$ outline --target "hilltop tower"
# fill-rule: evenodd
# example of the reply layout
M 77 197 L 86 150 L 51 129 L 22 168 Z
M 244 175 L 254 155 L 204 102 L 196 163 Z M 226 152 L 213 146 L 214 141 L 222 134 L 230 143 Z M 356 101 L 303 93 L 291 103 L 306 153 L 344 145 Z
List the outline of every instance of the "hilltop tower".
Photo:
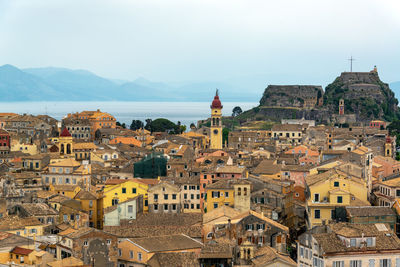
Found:
M 344 115 L 344 101 L 345 100 L 341 99 L 339 101 L 339 115 Z
M 59 137 L 59 149 L 60 155 L 62 155 L 66 157 L 74 155 L 73 154 L 73 138 L 67 128 L 65 127 Z
M 392 141 L 390 136 L 388 136 L 386 137 L 385 148 L 385 157 L 393 157 L 392 146 Z
M 222 141 L 222 109 L 223 107 L 219 98 L 218 91 L 218 89 L 211 105 L 211 123 L 210 144 L 210 148 L 213 149 L 222 149 L 223 142 Z

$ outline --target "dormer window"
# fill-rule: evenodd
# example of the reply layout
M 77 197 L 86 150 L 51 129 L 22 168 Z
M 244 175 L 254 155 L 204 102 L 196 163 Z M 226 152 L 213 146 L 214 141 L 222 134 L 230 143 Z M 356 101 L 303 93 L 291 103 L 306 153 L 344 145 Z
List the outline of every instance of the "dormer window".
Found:
M 355 238 L 351 238 L 350 241 L 350 245 L 351 247 L 355 247 L 356 245 L 356 239 Z

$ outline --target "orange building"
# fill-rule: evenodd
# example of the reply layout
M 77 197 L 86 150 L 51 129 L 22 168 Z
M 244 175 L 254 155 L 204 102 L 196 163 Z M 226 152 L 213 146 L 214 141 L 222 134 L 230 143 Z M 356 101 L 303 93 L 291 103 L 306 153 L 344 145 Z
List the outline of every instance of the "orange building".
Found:
M 116 121 L 115 117 L 108 113 L 100 111 L 98 108 L 96 111 L 83 111 L 79 113 L 69 114 L 68 114 L 67 118 L 84 119 L 88 119 L 90 123 L 91 127 L 91 135 L 93 139 L 95 135 L 95 133 L 98 129 L 107 128 L 116 128 Z

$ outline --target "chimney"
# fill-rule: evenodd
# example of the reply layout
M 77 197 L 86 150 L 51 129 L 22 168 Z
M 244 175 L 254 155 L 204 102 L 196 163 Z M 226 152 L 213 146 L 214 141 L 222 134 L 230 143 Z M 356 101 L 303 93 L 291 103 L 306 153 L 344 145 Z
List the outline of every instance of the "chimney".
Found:
M 231 219 L 228 219 L 228 225 L 227 226 L 228 230 L 227 228 L 228 232 L 228 237 L 230 241 L 231 237 Z

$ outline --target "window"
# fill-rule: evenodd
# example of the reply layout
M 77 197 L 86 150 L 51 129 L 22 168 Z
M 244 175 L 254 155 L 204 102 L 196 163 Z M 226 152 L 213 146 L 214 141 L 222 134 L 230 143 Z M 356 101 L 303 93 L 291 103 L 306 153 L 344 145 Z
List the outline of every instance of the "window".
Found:
M 134 257 L 134 252 L 132 251 L 130 251 L 130 258 L 133 259 Z
M 218 203 L 214 203 L 213 207 L 214 205 L 214 209 L 218 208 Z
M 373 239 L 370 237 L 368 237 L 367 240 L 367 246 L 369 247 L 373 246 Z
M 185 185 L 184 188 L 184 190 L 187 190 L 187 185 Z
M 314 194 L 314 202 L 319 202 L 319 194 Z
M 142 261 L 142 253 L 138 252 L 138 260 L 141 261 Z
M 194 194 L 191 194 L 191 199 L 194 199 Z
M 164 211 L 168 211 L 168 204 L 164 204 Z
M 344 261 L 333 261 L 332 267 L 344 267 Z
M 173 204 L 172 206 L 172 210 L 174 210 L 174 212 L 177 208 L 176 204 Z
M 253 224 L 247 224 L 246 226 L 246 230 L 250 231 L 254 229 Z
M 86 241 L 84 241 L 84 246 L 87 246 L 88 244 L 88 242 Z
M 369 259 L 369 267 L 375 267 L 375 259 Z
M 355 247 L 356 245 L 356 239 L 352 238 L 351 240 L 350 238 L 350 245 L 351 247 Z
M 164 194 L 164 200 L 168 200 L 168 194 Z
M 337 196 L 337 203 L 343 203 L 343 197 L 341 196 Z
M 122 193 L 125 194 L 126 194 L 126 188 L 122 188 Z
M 380 259 L 380 267 L 391 267 L 391 259 Z
M 158 200 L 158 194 L 154 194 L 154 200 Z
M 228 198 L 229 196 L 229 192 L 225 192 L 225 198 Z
M 219 198 L 220 196 L 220 192 L 218 191 L 212 191 L 212 197 L 215 198 Z
M 200 209 L 200 204 L 196 204 L 196 208 L 199 209 Z
M 400 267 L 400 258 L 396 258 L 396 266 L 394 267 Z
M 121 258 L 122 254 L 122 250 L 120 249 L 118 249 L 118 254 Z
M 184 199 L 187 199 L 187 194 L 185 192 L 184 197 Z
M 128 213 L 133 213 L 133 205 L 128 205 Z
M 93 200 L 89 200 L 89 207 L 92 208 L 93 206 Z
M 154 210 L 157 211 L 158 209 L 158 204 L 154 204 Z
M 361 260 L 350 260 L 350 267 L 361 267 Z
M 339 187 L 339 182 L 337 181 L 334 182 L 334 187 Z
M 132 188 L 132 193 L 135 194 L 136 194 L 137 190 L 136 192 L 136 188 Z
M 177 195 L 176 194 L 172 194 L 172 199 L 174 199 L 175 200 Z
M 315 210 L 314 213 L 314 218 L 316 219 L 320 219 L 320 210 Z
M 111 240 L 109 239 L 107 239 L 106 243 L 107 241 L 107 245 L 110 245 L 111 244 Z
M 300 257 L 303 258 L 304 256 L 304 248 L 302 247 L 300 247 Z
M 244 190 L 244 196 L 247 196 L 247 187 L 245 187 Z

